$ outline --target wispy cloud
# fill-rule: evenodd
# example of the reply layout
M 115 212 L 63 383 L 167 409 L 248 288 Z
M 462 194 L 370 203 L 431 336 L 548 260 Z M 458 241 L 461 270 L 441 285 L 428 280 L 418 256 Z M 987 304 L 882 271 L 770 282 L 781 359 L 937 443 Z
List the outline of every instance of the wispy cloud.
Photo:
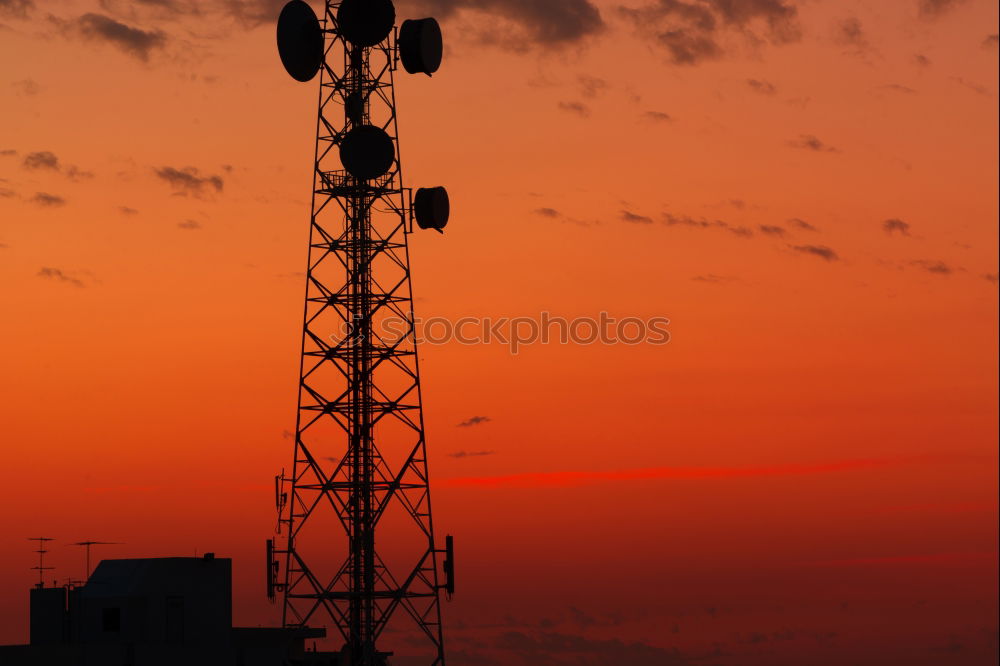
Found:
M 49 170 L 59 170 L 59 164 L 58 157 L 53 153 L 49 151 L 39 151 L 27 154 L 24 158 L 22 162 L 23 167 L 27 169 L 34 170 L 48 169 Z
M 733 36 L 742 36 L 751 44 L 785 44 L 797 41 L 802 37 L 796 5 L 786 0 L 759 0 L 736 2 L 729 0 L 656 0 L 637 7 L 619 7 L 618 12 L 633 25 L 636 31 L 662 50 L 671 64 L 691 66 L 719 58 L 726 54 L 725 44 Z
M 765 95 L 775 95 L 777 92 L 777 87 L 773 84 L 765 80 L 750 78 L 746 80 L 747 85 L 755 92 Z
M 828 152 L 832 153 L 839 152 L 838 149 L 827 144 L 814 135 L 810 134 L 801 134 L 798 138 L 787 141 L 788 145 L 794 148 L 816 152 Z
M 714 229 L 726 231 L 735 235 L 746 238 L 752 237 L 753 233 L 752 229 L 741 225 L 733 225 L 726 221 L 717 219 L 696 218 L 686 215 L 677 215 L 667 212 L 662 214 L 662 221 L 665 226 L 681 226 L 699 229 Z
M 692 281 L 702 282 L 712 284 L 722 284 L 740 280 L 739 278 L 728 276 L 723 276 L 712 274 L 705 274 L 692 277 Z
M 202 175 L 199 169 L 190 166 L 181 168 L 166 166 L 155 170 L 156 175 L 171 186 L 178 195 L 191 195 L 197 197 L 202 197 L 211 192 L 220 193 L 224 187 L 224 181 L 222 177 L 217 175 Z
M 447 454 L 450 457 L 458 459 L 473 457 L 481 457 L 495 455 L 497 452 L 492 450 L 470 451 L 461 450 Z
M 487 416 L 473 416 L 457 424 L 457 427 L 470 427 L 483 424 L 491 421 L 492 419 Z
M 698 467 L 686 466 L 639 468 L 608 471 L 565 471 L 440 479 L 436 483 L 442 486 L 457 487 L 569 487 L 591 485 L 600 483 L 651 480 L 667 480 L 688 481 L 803 476 L 887 468 L 926 462 L 939 464 L 946 456 L 912 456 L 914 457 L 853 459 L 816 463 L 796 463 L 740 467 Z
M 794 251 L 815 256 L 830 262 L 839 260 L 838 254 L 832 249 L 824 245 L 798 245 L 789 247 Z
M 47 267 L 42 267 L 36 275 L 41 278 L 48 279 L 69 284 L 81 288 L 85 286 L 82 280 L 72 276 L 57 268 Z
M 834 38 L 835 42 L 843 46 L 853 48 L 854 52 L 859 54 L 865 51 L 869 48 L 869 43 L 861 22 L 857 17 L 849 17 L 838 22 L 835 27 L 835 33 Z
M 39 84 L 32 79 L 22 79 L 11 83 L 11 85 L 18 94 L 26 96 L 36 96 L 41 90 Z
M 148 62 L 152 52 L 163 48 L 167 40 L 166 34 L 158 30 L 146 30 L 125 24 L 105 15 L 96 13 L 87 13 L 72 21 L 64 23 L 64 27 L 88 40 L 110 44 L 124 53 L 143 62 Z
M 561 110 L 584 118 L 589 116 L 591 111 L 587 105 L 577 101 L 560 101 L 557 106 Z
M 555 48 L 577 44 L 604 31 L 606 26 L 598 8 L 591 0 L 547 0 L 539 2 L 519 0 L 402 0 L 397 3 L 413 15 L 431 15 L 445 22 L 461 14 L 478 15 L 487 19 L 492 27 L 486 35 L 494 45 L 519 51 L 531 46 Z M 497 32 L 501 30 L 497 18 L 515 28 L 513 34 L 500 38 Z
M 673 120 L 672 116 L 664 112 L 656 111 L 645 111 L 642 116 L 643 119 L 653 122 L 672 122 Z
M 799 218 L 791 218 L 787 221 L 790 225 L 795 227 L 806 231 L 817 232 L 820 230 L 810 223 L 806 221 Z
M 910 236 L 910 226 L 907 222 L 894 218 L 885 220 L 882 224 L 882 229 L 889 235 L 896 233 L 903 236 Z
M 917 4 L 920 15 L 925 18 L 932 19 L 937 18 L 961 4 L 967 0 L 917 0 Z
M 636 224 L 652 224 L 653 222 L 652 218 L 626 210 L 622 210 L 620 214 L 620 219 L 626 222 Z
M 78 180 L 93 177 L 92 173 L 81 169 L 75 165 L 63 165 L 57 155 L 50 151 L 37 151 L 26 154 L 22 161 L 22 167 L 29 170 L 42 171 L 47 170 L 60 173 L 73 180 Z
M 65 205 L 68 202 L 63 197 L 45 192 L 38 192 L 29 200 L 30 202 L 43 207 L 57 207 Z
M 7 16 L 15 18 L 26 18 L 30 12 L 34 9 L 34 4 L 33 0 L 0 0 L 0 16 Z
M 954 272 L 953 268 L 944 262 L 939 260 L 915 260 L 910 262 L 910 265 L 921 269 L 933 274 L 944 275 L 950 275 Z

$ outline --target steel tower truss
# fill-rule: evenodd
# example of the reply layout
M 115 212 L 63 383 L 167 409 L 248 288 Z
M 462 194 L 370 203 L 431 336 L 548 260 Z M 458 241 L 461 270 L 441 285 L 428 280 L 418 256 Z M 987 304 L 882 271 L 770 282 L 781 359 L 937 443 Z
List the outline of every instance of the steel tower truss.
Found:
M 440 551 L 434 543 L 407 244 L 412 195 L 403 185 L 398 143 L 393 77 L 398 61 L 395 31 L 377 47 L 355 47 L 337 34 L 337 1 L 327 1 L 322 21 L 325 56 L 321 70 L 314 180 L 294 461 L 290 474 L 278 478 L 279 529 L 284 533 L 283 575 L 277 559 L 268 558 L 275 571 L 274 587 L 282 593 L 284 626 L 328 625 L 328 638 L 341 634 L 350 666 L 385 664 L 386 633 L 406 640 L 407 645 L 422 644 L 427 664 L 444 665 L 438 568 Z M 338 150 L 349 130 L 362 124 L 380 127 L 392 138 L 396 156 L 388 173 L 369 181 L 354 177 L 342 167 Z

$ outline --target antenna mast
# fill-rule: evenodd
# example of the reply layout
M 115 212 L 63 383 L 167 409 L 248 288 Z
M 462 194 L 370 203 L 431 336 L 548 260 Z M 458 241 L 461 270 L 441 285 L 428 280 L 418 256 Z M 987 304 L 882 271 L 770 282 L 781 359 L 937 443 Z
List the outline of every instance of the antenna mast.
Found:
M 53 538 L 41 537 L 32 537 L 27 540 L 38 542 L 38 549 L 34 552 L 38 553 L 38 565 L 30 569 L 37 570 L 39 575 L 39 580 L 36 586 L 38 588 L 44 588 L 44 571 L 54 570 L 54 567 L 48 567 L 44 566 L 44 555 L 50 551 L 45 549 L 45 543 L 54 540 Z
M 322 23 L 302 0 L 293 0 L 284 7 L 278 22 L 278 47 L 283 65 L 294 79 L 307 82 L 320 73 L 319 102 L 295 448 L 291 476 L 278 476 L 279 529 L 286 531 L 283 550 L 267 542 L 268 597 L 282 591 L 283 625 L 293 627 L 328 622 L 342 637 L 341 663 L 351 666 L 384 666 L 392 653 L 380 649 L 388 627 L 398 644 L 430 666 L 445 665 L 440 604 L 440 590 L 454 590 L 451 538 L 443 550 L 434 544 L 407 242 L 414 226 L 442 231 L 449 217 L 448 193 L 441 186 L 413 191 L 403 186 L 397 131 L 393 76 L 400 63 L 410 73 L 432 74 L 441 63 L 441 31 L 435 19 L 405 21 L 397 31 L 392 0 L 327 0 Z

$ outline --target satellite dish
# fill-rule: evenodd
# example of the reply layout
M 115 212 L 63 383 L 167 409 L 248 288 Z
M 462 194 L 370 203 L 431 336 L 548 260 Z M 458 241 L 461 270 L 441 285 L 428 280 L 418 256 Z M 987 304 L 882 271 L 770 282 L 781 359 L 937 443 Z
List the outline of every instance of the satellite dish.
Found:
M 315 76 L 322 64 L 324 55 L 324 38 L 318 19 L 310 6 L 302 0 L 290 0 L 282 10 L 279 16 L 277 26 L 277 42 L 280 59 L 289 75 L 300 82 L 307 82 Z
M 414 196 L 413 207 L 418 226 L 422 229 L 434 229 L 443 233 L 443 229 L 448 223 L 450 212 L 450 204 L 447 190 L 443 187 L 419 188 Z
M 391 0 L 343 0 L 338 8 L 337 15 L 338 31 L 345 39 L 355 46 L 364 47 L 374 46 L 386 39 L 392 30 L 395 20 L 395 9 Z
M 391 137 L 381 128 L 370 125 L 361 125 L 350 130 L 340 145 L 339 149 L 341 161 L 347 171 L 357 178 L 365 180 L 373 179 L 383 175 L 389 171 L 395 160 L 395 148 Z
M 406 71 L 411 74 L 424 73 L 429 76 L 439 69 L 442 60 L 443 48 L 442 34 L 438 22 L 433 18 L 427 18 L 416 20 L 405 20 L 400 29 L 398 41 L 402 63 Z

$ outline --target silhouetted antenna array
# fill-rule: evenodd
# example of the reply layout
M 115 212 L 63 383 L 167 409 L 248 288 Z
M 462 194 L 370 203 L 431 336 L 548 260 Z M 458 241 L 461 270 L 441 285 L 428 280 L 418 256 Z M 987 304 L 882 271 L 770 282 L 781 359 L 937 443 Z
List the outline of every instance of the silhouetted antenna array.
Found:
M 86 540 L 83 541 L 67 544 L 68 545 L 76 546 L 85 548 L 85 573 L 84 580 L 89 579 L 91 572 L 91 547 L 95 545 L 122 545 L 122 542 L 108 542 L 100 541 Z
M 444 187 L 405 188 L 402 180 L 393 77 L 400 64 L 407 73 L 432 75 L 440 67 L 443 51 L 441 29 L 434 18 L 404 21 L 397 30 L 392 0 L 346 0 L 325 2 L 322 23 L 305 1 L 291 0 L 278 18 L 277 41 L 280 60 L 291 77 L 304 83 L 319 75 L 319 102 L 296 435 L 291 473 L 276 476 L 275 499 L 285 546 L 279 550 L 271 539 L 266 544 L 267 595 L 274 600 L 281 591 L 285 627 L 330 623 L 344 640 L 340 663 L 352 666 L 383 666 L 391 652 L 380 650 L 385 630 L 410 631 L 403 637 L 432 666 L 445 664 L 439 592 L 454 592 L 453 540 L 448 536 L 445 549 L 436 549 L 431 511 L 410 279 L 408 236 L 415 227 L 443 231 L 451 214 L 448 194 Z
M 39 579 L 36 587 L 43 588 L 45 571 L 49 571 L 54 570 L 54 567 L 48 567 L 44 565 L 44 557 L 49 551 L 45 547 L 46 542 L 54 541 L 54 538 L 42 537 L 32 537 L 27 540 L 38 542 L 38 549 L 34 552 L 38 553 L 38 565 L 30 569 L 38 571 Z

